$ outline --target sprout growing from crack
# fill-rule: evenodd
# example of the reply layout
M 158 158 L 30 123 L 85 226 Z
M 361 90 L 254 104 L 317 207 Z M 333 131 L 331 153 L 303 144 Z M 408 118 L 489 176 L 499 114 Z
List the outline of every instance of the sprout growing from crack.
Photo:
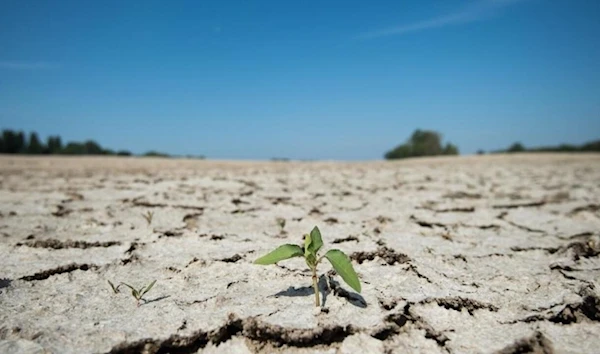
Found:
M 150 211 L 148 211 L 144 214 L 142 214 L 142 215 L 146 221 L 148 225 L 151 225 L 153 218 L 154 213 Z
M 323 258 L 326 258 L 331 264 L 334 269 L 350 287 L 360 293 L 361 291 L 361 284 L 348 256 L 338 249 L 331 249 L 319 258 L 318 253 L 323 244 L 322 238 L 319 229 L 315 226 L 310 234 L 304 235 L 304 247 L 292 244 L 285 244 L 277 248 L 271 252 L 259 258 L 254 262 L 255 264 L 266 265 L 274 264 L 283 260 L 295 257 L 304 257 L 305 261 L 312 273 L 313 287 L 315 295 L 315 306 L 320 307 L 320 301 L 318 287 L 317 267 Z
M 139 289 L 136 289 L 132 286 L 128 284 L 122 282 L 118 285 L 116 286 L 110 281 L 108 281 L 108 282 L 112 289 L 115 294 L 116 294 L 120 293 L 119 288 L 122 285 L 129 287 L 132 291 L 131 293 L 132 295 L 136 300 L 136 304 L 139 308 L 140 302 L 142 299 L 143 301 L 143 296 L 150 291 L 150 290 L 154 285 L 157 281 L 155 280 L 152 282 L 147 286 L 143 286 Z
M 156 280 L 155 280 L 147 286 L 146 287 L 142 286 L 139 290 L 135 289 L 134 287 L 130 285 L 125 283 L 120 283 L 130 288 L 132 290 L 131 295 L 136 299 L 136 303 L 138 307 L 139 305 L 140 300 L 143 300 L 143 296 L 151 289 L 156 282 Z

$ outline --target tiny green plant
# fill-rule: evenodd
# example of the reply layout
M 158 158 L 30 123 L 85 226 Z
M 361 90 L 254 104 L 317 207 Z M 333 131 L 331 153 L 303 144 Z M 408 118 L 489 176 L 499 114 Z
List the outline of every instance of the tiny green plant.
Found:
M 319 251 L 323 244 L 322 238 L 319 229 L 315 226 L 309 234 L 304 235 L 304 247 L 293 244 L 285 244 L 277 248 L 271 252 L 259 258 L 254 262 L 255 264 L 266 265 L 275 264 L 280 261 L 295 257 L 304 257 L 305 261 L 312 273 L 313 288 L 315 295 L 315 306 L 320 307 L 320 301 L 318 287 L 317 267 L 323 258 L 327 259 L 335 270 L 350 287 L 360 293 L 361 291 L 361 284 L 348 256 L 338 249 L 332 249 L 326 252 L 323 256 L 319 257 Z
M 286 223 L 286 219 L 282 217 L 277 217 L 275 220 L 279 228 L 279 233 L 282 235 L 287 234 L 287 232 L 285 230 Z
M 108 282 L 112 289 L 114 293 L 114 294 L 118 294 L 119 292 L 119 287 L 122 285 L 120 284 L 116 286 L 109 280 L 108 281 Z
M 153 287 L 156 282 L 156 280 L 152 281 L 149 285 L 145 287 L 143 286 L 139 289 L 135 289 L 134 287 L 130 285 L 125 283 L 121 283 L 120 285 L 124 285 L 131 289 L 132 290 L 131 294 L 136 300 L 136 305 L 139 306 L 140 304 L 140 300 L 143 300 L 143 296 Z M 116 290 L 117 290 L 118 293 L 118 287 Z M 112 287 L 112 282 L 111 285 Z
M 150 211 L 148 211 L 144 214 L 142 214 L 142 215 L 146 221 L 148 225 L 151 225 L 153 218 L 154 213 Z

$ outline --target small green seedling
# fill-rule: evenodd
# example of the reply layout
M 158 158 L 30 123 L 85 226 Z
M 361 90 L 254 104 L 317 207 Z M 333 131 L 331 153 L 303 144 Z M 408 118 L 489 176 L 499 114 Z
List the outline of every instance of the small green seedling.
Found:
M 286 223 L 286 219 L 281 217 L 277 217 L 276 220 L 276 222 L 280 229 L 280 232 L 283 234 Z
M 119 292 L 119 287 L 123 284 L 119 284 L 119 285 L 115 287 L 115 286 L 109 279 L 108 282 L 112 289 L 115 294 L 118 294 Z
M 125 283 L 121 283 L 120 285 L 124 285 L 128 287 L 132 290 L 131 295 L 136 299 L 136 303 L 138 307 L 140 303 L 140 300 L 143 300 L 143 296 L 151 289 L 156 282 L 156 280 L 152 281 L 147 287 L 142 287 L 138 290 L 134 288 L 134 287 L 130 285 Z
M 255 264 L 266 265 L 274 264 L 283 260 L 295 257 L 304 257 L 306 262 L 312 273 L 313 286 L 315 295 L 315 305 L 319 307 L 320 303 L 318 287 L 317 266 L 324 257 L 330 262 L 334 269 L 350 287 L 360 293 L 361 291 L 361 284 L 348 256 L 338 249 L 331 249 L 322 256 L 318 258 L 318 253 L 323 244 L 322 238 L 319 229 L 315 226 L 310 234 L 304 235 L 304 247 L 292 244 L 285 244 L 277 248 L 264 256 L 259 258 L 254 262 Z
M 151 225 L 153 218 L 154 213 L 150 211 L 148 211 L 144 214 L 142 214 L 142 215 L 147 222 L 148 225 Z

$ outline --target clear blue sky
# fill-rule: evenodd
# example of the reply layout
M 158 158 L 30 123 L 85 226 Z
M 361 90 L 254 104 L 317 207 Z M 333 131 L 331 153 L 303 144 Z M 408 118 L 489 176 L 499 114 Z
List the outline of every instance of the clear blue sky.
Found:
M 142 152 L 153 149 L 174 154 L 203 154 L 211 158 L 267 159 L 273 157 L 332 159 L 378 159 L 389 149 L 404 141 L 416 128 L 438 130 L 464 153 L 503 148 L 516 141 L 532 146 L 564 142 L 577 143 L 600 138 L 600 0 L 529 0 L 285 1 L 30 1 L 4 0 L 0 2 L 0 128 L 35 130 L 43 137 L 57 133 L 65 140 L 93 139 L 110 148 Z

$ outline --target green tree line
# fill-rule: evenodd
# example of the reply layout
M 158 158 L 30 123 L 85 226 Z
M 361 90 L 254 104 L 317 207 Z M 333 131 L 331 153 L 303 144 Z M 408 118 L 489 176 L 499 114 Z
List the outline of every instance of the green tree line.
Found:
M 521 142 L 516 142 L 509 146 L 507 149 L 503 150 L 494 151 L 493 153 L 508 153 L 531 152 L 600 152 L 600 140 L 595 140 L 579 145 L 566 144 L 562 144 L 554 146 L 547 146 L 527 148 Z
M 44 155 L 58 154 L 67 155 L 107 155 L 130 156 L 133 154 L 126 150 L 113 150 L 104 148 L 99 144 L 93 140 L 89 140 L 82 142 L 69 142 L 64 145 L 60 136 L 49 136 L 45 142 L 41 140 L 36 132 L 31 132 L 28 136 L 22 131 L 16 131 L 5 129 L 0 136 L 0 153 L 9 154 L 21 154 Z M 153 156 L 168 157 L 169 155 L 162 153 L 152 151 L 143 155 L 146 156 Z

